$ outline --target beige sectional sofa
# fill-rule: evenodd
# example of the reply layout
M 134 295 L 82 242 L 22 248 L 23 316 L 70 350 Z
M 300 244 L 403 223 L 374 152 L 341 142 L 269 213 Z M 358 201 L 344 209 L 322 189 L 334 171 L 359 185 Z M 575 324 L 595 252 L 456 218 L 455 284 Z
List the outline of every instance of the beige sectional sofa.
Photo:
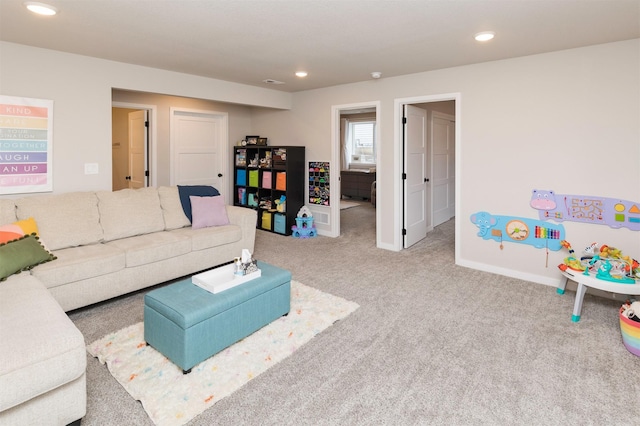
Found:
M 35 218 L 41 242 L 57 259 L 39 265 L 28 271 L 13 275 L 0 285 L 0 424 L 67 424 L 83 417 L 86 409 L 85 344 L 83 337 L 64 312 L 79 308 L 229 262 L 245 248 L 253 252 L 256 228 L 256 211 L 239 207 L 224 206 L 230 224 L 194 229 L 183 210 L 177 187 L 160 187 L 135 190 L 84 192 L 53 195 L 39 195 L 14 199 L 0 199 L 0 225 L 30 218 Z

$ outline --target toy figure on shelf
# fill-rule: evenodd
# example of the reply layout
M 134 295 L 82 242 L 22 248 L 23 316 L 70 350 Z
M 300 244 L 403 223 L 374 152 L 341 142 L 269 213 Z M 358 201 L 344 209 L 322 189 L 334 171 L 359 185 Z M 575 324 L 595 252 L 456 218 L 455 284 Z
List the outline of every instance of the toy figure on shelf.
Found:
M 281 195 L 280 199 L 275 199 L 276 207 L 277 212 L 281 213 L 285 213 L 286 211 L 286 197 L 285 195 Z

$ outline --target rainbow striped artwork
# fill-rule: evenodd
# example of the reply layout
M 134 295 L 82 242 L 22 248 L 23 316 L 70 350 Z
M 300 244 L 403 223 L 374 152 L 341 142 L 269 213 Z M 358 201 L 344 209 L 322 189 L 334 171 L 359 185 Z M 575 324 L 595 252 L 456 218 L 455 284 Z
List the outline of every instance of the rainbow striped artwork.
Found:
M 52 155 L 53 101 L 0 95 L 0 195 L 9 194 L 52 191 Z

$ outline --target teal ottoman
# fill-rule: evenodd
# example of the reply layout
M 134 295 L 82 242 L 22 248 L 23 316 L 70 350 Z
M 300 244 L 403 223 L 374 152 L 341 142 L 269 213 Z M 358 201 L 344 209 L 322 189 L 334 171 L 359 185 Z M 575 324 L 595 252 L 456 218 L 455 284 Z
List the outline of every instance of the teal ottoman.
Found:
M 160 352 L 187 373 L 196 365 L 236 342 L 248 336 L 281 316 L 288 314 L 290 307 L 290 289 L 291 273 L 277 267 L 258 261 L 258 266 L 261 270 L 261 277 L 252 280 L 216 294 L 207 291 L 193 284 L 190 277 L 176 283 L 148 292 L 144 298 L 144 336 L 146 343 Z

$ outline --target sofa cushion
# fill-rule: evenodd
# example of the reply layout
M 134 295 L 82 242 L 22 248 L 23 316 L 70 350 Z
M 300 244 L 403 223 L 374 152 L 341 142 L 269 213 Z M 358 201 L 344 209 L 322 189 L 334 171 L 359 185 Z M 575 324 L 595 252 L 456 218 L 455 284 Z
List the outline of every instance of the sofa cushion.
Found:
M 53 251 L 64 248 L 96 243 L 101 241 L 103 236 L 97 204 L 97 199 L 95 193 L 87 192 L 75 192 L 65 194 L 28 197 L 15 200 L 17 208 L 17 218 L 21 220 L 33 217 L 37 223 L 40 237 L 49 249 Z
M 224 226 L 213 227 L 198 229 L 193 229 L 192 227 L 177 229 L 169 232 L 187 236 L 191 239 L 191 251 L 197 251 L 202 250 L 236 242 L 242 238 L 242 227 L 235 225 L 226 225 Z M 234 256 L 233 254 L 229 260 Z
M 189 226 L 191 223 L 185 214 L 180 200 L 178 188 L 175 186 L 170 187 L 162 186 L 158 188 L 158 193 L 165 223 L 165 230 L 171 230 Z
M 55 256 L 46 250 L 40 243 L 35 235 L 28 235 L 0 245 L 0 281 L 5 279 L 11 275 L 24 271 L 29 270 L 38 265 L 55 259 Z
M 154 232 L 163 231 L 165 226 L 157 189 L 152 187 L 137 189 L 126 189 L 114 192 L 106 191 L 97 192 L 100 219 L 104 235 L 104 242 Z
M 133 267 L 160 261 L 188 253 L 191 251 L 191 242 L 188 236 L 176 234 L 164 231 L 116 240 L 104 244 L 115 247 L 125 252 L 126 266 Z
M 0 283 L 0 310 L 2 317 L 0 324 L 0 388 L 7 391 L 0 392 L 0 412 L 71 382 L 85 374 L 86 362 L 85 342 L 82 335 L 49 292 L 37 279 L 27 274 L 21 274 Z
M 178 185 L 179 194 L 181 203 L 185 214 L 191 223 L 192 219 L 192 213 L 190 200 L 190 196 L 215 196 L 220 195 L 218 190 L 212 186 L 200 185 L 196 185 L 184 186 Z
M 192 226 L 194 229 L 198 229 L 206 227 L 227 225 L 230 223 L 227 215 L 224 198 L 223 196 L 210 196 L 205 197 L 195 196 L 190 196 L 192 212 Z
M 37 266 L 30 273 L 37 278 L 48 288 L 54 287 L 116 272 L 125 268 L 125 253 L 121 250 L 115 247 L 111 247 L 104 244 L 94 244 L 85 246 L 68 248 L 53 252 L 57 256 L 57 260 Z
M 16 213 L 16 209 L 15 205 L 14 200 L 10 199 L 0 199 L 0 224 L 11 223 L 17 220 Z

